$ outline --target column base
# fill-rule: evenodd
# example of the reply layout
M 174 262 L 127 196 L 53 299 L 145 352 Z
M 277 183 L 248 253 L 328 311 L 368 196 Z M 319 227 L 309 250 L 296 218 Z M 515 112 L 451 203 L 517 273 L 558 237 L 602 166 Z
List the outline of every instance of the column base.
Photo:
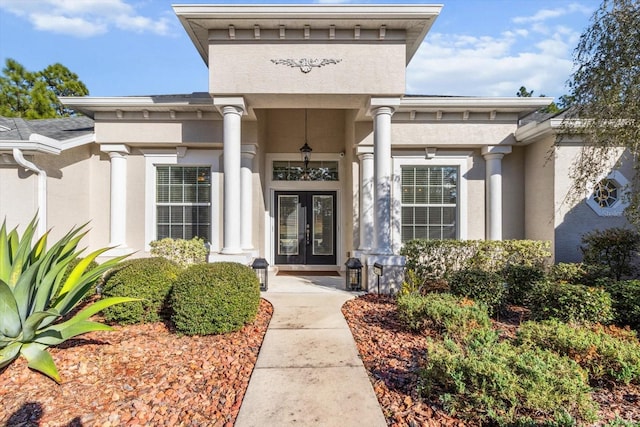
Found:
M 113 247 L 99 256 L 102 257 L 116 257 L 126 255 L 130 255 L 134 253 L 135 251 L 131 248 L 127 247 L 129 246 L 124 245 L 118 246 L 120 245 L 109 244 L 111 245 L 108 245 Z
M 208 263 L 221 262 L 236 262 L 242 264 L 249 265 L 254 258 L 254 254 L 250 253 L 238 253 L 234 254 L 216 253 L 210 253 L 208 257 Z
M 367 255 L 363 263 L 365 265 L 363 282 L 366 283 L 366 290 L 371 293 L 390 294 L 395 294 L 401 289 L 404 278 L 406 260 L 405 256 L 378 254 Z M 378 264 L 382 266 L 382 275 L 379 276 L 374 273 L 374 264 Z

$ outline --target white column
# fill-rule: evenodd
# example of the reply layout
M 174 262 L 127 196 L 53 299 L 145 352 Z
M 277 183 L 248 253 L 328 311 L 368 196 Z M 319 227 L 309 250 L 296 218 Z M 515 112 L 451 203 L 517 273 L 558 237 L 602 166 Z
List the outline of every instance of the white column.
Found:
M 360 160 L 360 209 L 359 220 L 360 242 L 359 249 L 362 251 L 369 251 L 372 247 L 374 235 L 374 159 L 373 153 L 360 153 L 358 156 Z
M 485 181 L 486 195 L 486 240 L 502 240 L 502 160 L 505 154 L 509 154 L 512 150 L 510 146 L 487 146 L 482 148 L 481 152 L 486 162 L 486 177 Z
M 223 168 L 224 176 L 223 199 L 223 247 L 221 252 L 225 254 L 242 254 L 241 243 L 241 122 L 242 109 L 235 105 L 227 105 L 222 107 L 223 119 Z
M 379 254 L 392 254 L 391 241 L 391 195 L 390 191 L 391 187 L 391 117 L 394 111 L 392 107 L 383 106 L 372 110 L 374 117 L 374 179 L 375 187 L 374 196 L 375 252 Z
M 110 160 L 110 241 L 109 246 L 122 248 L 126 248 L 126 217 L 127 205 L 126 201 L 127 195 L 127 164 L 126 157 L 129 153 L 129 148 L 125 145 L 120 144 L 116 145 L 101 145 L 101 151 L 108 153 Z
M 256 147 L 253 145 L 242 145 L 241 154 L 241 241 L 241 248 L 244 250 L 253 250 L 252 241 L 253 209 L 253 160 L 256 153 Z

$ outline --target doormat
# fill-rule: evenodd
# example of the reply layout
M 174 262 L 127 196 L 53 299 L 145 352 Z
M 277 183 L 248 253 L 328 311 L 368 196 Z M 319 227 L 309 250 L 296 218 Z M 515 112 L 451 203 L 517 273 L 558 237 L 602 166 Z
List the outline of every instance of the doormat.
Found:
M 335 271 L 278 271 L 277 276 L 336 276 L 340 276 L 339 272 Z

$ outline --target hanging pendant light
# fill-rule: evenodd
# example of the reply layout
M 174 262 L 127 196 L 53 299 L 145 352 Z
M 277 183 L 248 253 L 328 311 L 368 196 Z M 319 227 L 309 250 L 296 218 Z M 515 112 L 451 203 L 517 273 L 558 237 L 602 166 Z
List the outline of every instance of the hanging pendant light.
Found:
M 309 180 L 308 170 L 308 166 L 312 149 L 308 144 L 307 131 L 307 109 L 305 109 L 304 132 L 305 130 L 304 141 L 304 145 L 298 149 L 302 156 L 302 160 L 304 164 L 304 172 L 301 178 L 303 180 Z

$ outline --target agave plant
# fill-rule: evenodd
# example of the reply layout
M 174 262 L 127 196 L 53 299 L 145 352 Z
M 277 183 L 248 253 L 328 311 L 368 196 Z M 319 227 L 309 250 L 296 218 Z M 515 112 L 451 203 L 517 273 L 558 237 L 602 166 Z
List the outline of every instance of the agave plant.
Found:
M 65 273 L 70 263 L 86 249 L 77 250 L 78 243 L 89 232 L 84 230 L 87 224 L 72 229 L 61 239 L 47 249 L 48 231 L 32 245 L 37 222 L 34 218 L 20 237 L 16 228 L 8 232 L 4 221 L 0 230 L 0 369 L 9 365 L 21 355 L 28 361 L 28 366 L 48 376 L 59 383 L 61 378 L 47 348 L 60 344 L 69 339 L 88 332 L 113 329 L 107 325 L 89 320 L 92 315 L 112 305 L 136 300 L 132 298 L 118 297 L 99 300 L 76 313 L 71 313 L 89 291 L 95 280 L 127 256 L 118 257 L 105 262 L 92 269 L 88 269 L 89 264 L 109 248 L 99 249 L 82 259 L 65 278 Z

